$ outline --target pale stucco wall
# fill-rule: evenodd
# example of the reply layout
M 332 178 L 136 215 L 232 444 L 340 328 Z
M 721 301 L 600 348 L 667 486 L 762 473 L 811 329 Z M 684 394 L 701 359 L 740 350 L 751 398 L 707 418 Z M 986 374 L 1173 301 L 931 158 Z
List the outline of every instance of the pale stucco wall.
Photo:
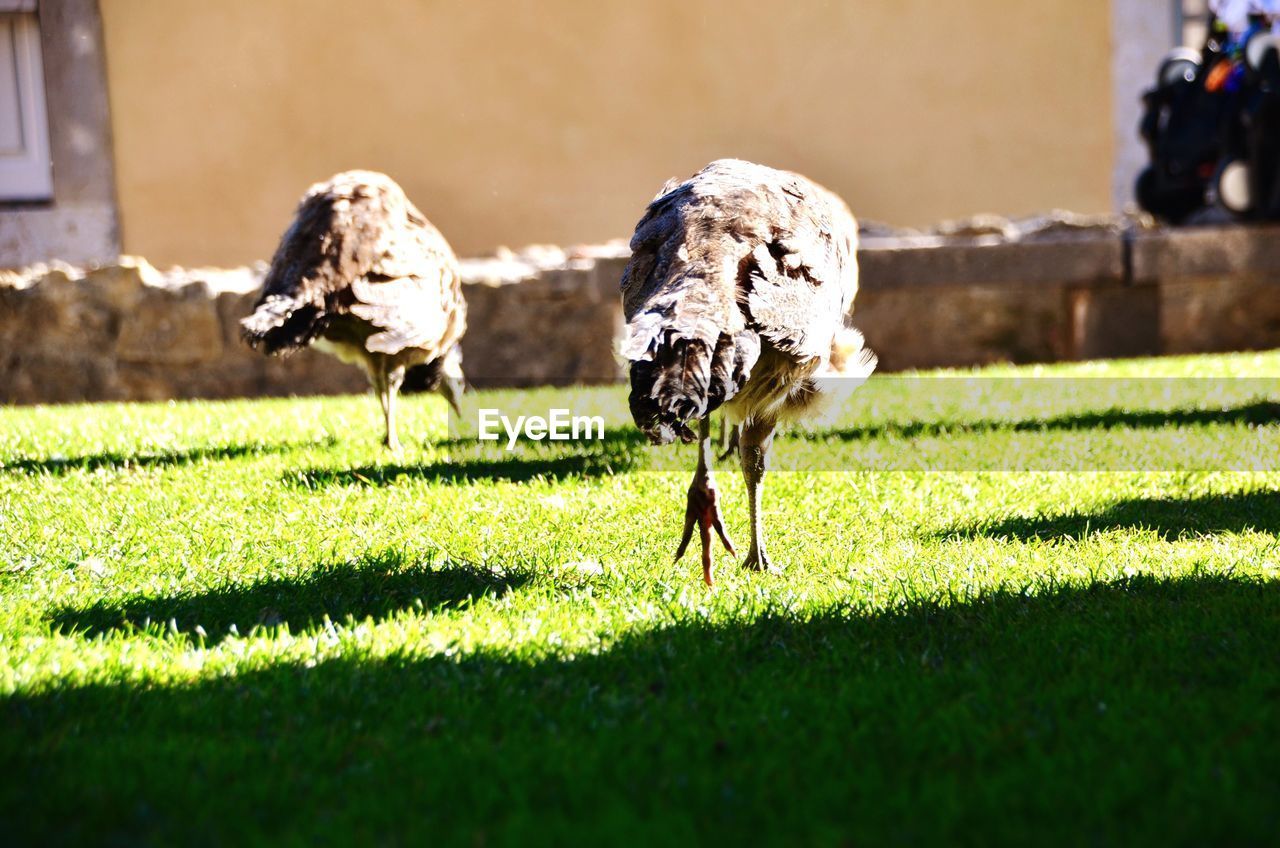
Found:
M 609 0 L 271 0 L 104 0 L 102 5 L 124 250 L 157 262 L 237 264 L 268 255 L 305 186 L 340 169 L 365 166 L 393 174 L 464 255 L 505 244 L 590 242 L 629 234 L 645 203 L 668 176 L 685 176 L 715 157 L 738 156 L 804 172 L 838 190 L 860 216 L 908 225 L 984 211 L 1018 214 L 1053 206 L 1089 212 L 1109 209 L 1113 147 L 1108 0 L 963 0 L 646 0 L 640 3 Z

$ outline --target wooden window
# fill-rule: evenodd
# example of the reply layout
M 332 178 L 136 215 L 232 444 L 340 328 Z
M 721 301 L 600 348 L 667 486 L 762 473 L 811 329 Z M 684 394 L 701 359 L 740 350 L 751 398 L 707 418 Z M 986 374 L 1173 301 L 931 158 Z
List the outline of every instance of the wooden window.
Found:
M 52 198 L 52 180 L 49 135 L 38 21 L 33 0 L 0 0 L 0 201 L 25 200 L 47 200 Z

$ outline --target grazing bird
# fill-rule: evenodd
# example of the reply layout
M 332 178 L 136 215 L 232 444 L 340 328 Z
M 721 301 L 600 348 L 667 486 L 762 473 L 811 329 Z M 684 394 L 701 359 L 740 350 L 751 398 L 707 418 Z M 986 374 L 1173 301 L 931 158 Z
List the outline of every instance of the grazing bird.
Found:
M 350 170 L 311 187 L 301 200 L 294 219 L 278 246 L 253 313 L 241 321 L 243 337 L 251 346 L 272 354 L 288 354 L 311 344 L 365 370 L 381 404 L 386 427 L 385 445 L 396 452 L 400 448 L 396 430 L 396 398 L 407 368 L 419 366 L 429 386 L 443 395 L 456 412 L 464 384 L 459 343 L 467 323 L 456 256 L 442 235 L 408 199 L 400 186 L 385 174 Z
M 620 282 L 628 333 L 621 352 L 630 362 L 630 409 L 636 424 L 655 444 L 700 441 L 699 458 L 687 499 L 684 528 L 676 559 L 685 552 L 696 524 L 700 531 L 704 582 L 712 584 L 711 530 L 733 555 L 734 548 L 725 531 L 711 472 L 711 414 L 720 406 L 740 427 L 738 451 L 749 497 L 751 544 L 744 565 L 748 569 L 773 570 L 765 545 L 761 512 L 762 485 L 776 423 L 811 410 L 823 392 L 819 378 L 834 374 L 865 378 L 875 367 L 875 356 L 863 347 L 861 335 L 844 325 L 857 289 L 856 222 L 840 197 L 801 176 L 738 160 L 718 160 L 683 183 L 670 182 L 649 205 L 631 240 L 632 257 Z

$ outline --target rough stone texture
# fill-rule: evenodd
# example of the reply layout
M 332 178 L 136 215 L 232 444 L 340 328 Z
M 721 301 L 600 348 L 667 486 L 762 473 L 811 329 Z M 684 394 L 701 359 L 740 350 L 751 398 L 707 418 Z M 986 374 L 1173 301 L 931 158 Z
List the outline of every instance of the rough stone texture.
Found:
M 1159 287 L 1150 285 L 1129 285 L 1073 288 L 1067 292 L 1070 335 L 1067 357 L 1080 360 L 1155 355 L 1162 351 L 1160 334 L 1161 300 Z
M 239 338 L 238 320 L 250 312 L 265 268 L 157 270 L 142 260 L 124 256 L 119 262 L 86 270 L 59 263 L 0 274 L 0 402 L 11 403 L 324 394 L 366 391 L 366 380 L 360 370 L 312 350 L 284 358 L 266 357 L 249 349 Z M 477 386 L 523 386 L 613 382 L 625 375 L 613 353 L 613 340 L 622 326 L 617 287 L 627 257 L 625 248 L 610 245 L 568 252 L 555 248 L 532 248 L 520 253 L 463 262 L 470 328 L 464 343 L 464 366 L 470 380 Z
M 624 249 L 604 249 L 568 255 L 546 248 L 531 256 L 462 261 L 468 312 L 468 331 L 463 340 L 463 361 L 468 380 L 478 387 L 613 383 L 626 375 L 614 352 L 614 340 L 623 329 L 618 287 L 627 256 Z
M 877 353 L 881 371 L 1012 362 L 1050 361 L 1069 357 L 1067 314 L 1064 308 L 1064 286 L 1032 286 L 1004 283 L 945 286 L 934 284 L 923 287 L 877 285 L 858 294 L 852 322 L 864 332 L 869 347 Z
M 1247 273 L 1238 276 L 1198 277 L 1172 280 L 1159 286 L 1161 351 L 1173 354 L 1280 348 L 1280 273 Z
M 1150 228 L 1150 220 L 1117 216 L 1085 216 L 1059 211 L 1018 220 L 989 215 L 941 224 L 927 234 L 909 231 L 896 234 L 879 225 L 865 230 L 859 255 L 860 291 L 855 304 L 854 323 L 863 330 L 884 371 L 943 366 L 963 366 L 1001 362 L 1030 362 L 1080 358 L 1082 351 L 1132 351 L 1132 347 L 1116 337 L 1117 325 L 1097 319 L 1097 311 L 1074 306 L 1091 294 L 1117 288 L 1126 275 L 1125 233 Z
M 218 397 L 352 392 L 364 390 L 365 380 L 359 372 L 312 351 L 285 359 L 268 359 L 240 344 L 235 323 L 251 307 L 261 270 L 159 272 L 143 261 L 125 257 L 115 264 L 85 271 L 62 265 L 0 276 L 0 401 L 16 403 Z
M 1280 278 L 1280 225 L 1237 225 L 1151 231 L 1135 235 L 1132 242 L 1132 278 L 1138 281 L 1167 281 L 1177 279 L 1220 277 L 1247 274 L 1261 274 Z
M 943 366 L 1280 347 L 1280 227 L 1233 227 L 1150 232 L 1103 225 L 1010 230 L 996 222 L 955 228 L 976 235 L 873 237 L 859 254 L 864 278 L 854 317 L 886 371 Z M 342 393 L 367 390 L 360 371 L 311 350 L 286 359 L 266 358 L 240 343 L 237 321 L 251 309 L 264 268 L 160 270 L 127 256 L 114 264 L 85 270 L 61 264 L 0 273 L 0 401 L 11 403 Z M 613 351 L 623 326 L 617 286 L 628 255 L 623 244 L 587 248 L 538 248 L 461 262 L 470 314 L 463 359 L 469 378 L 480 387 L 614 382 L 626 376 Z
M 939 237 L 925 237 L 896 241 L 868 240 L 859 254 L 860 292 L 897 289 L 902 287 L 988 285 L 1050 286 L 1121 279 L 1123 272 L 1123 251 L 1121 238 L 1105 235 L 1074 237 L 1051 241 L 994 242 L 985 237 L 966 243 L 953 243 Z

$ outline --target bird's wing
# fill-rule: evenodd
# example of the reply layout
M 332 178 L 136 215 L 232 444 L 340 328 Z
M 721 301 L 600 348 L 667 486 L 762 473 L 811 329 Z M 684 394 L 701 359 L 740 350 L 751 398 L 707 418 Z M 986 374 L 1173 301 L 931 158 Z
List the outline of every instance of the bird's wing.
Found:
M 406 200 L 398 186 L 387 177 L 365 172 L 348 172 L 311 187 L 300 203 L 293 221 L 281 240 L 264 281 L 262 299 L 286 297 L 322 308 L 340 309 L 346 300 L 342 295 L 352 281 L 368 274 L 385 254 Z
M 310 189 L 300 203 L 295 218 L 282 239 L 264 283 L 258 311 L 262 313 L 264 303 L 271 323 L 284 326 L 290 314 L 309 314 L 308 338 L 316 334 L 332 317 L 349 314 L 372 324 L 375 330 L 366 341 L 368 351 L 392 354 L 408 348 L 423 348 L 437 355 L 448 350 L 465 331 L 465 310 L 456 258 L 446 240 L 405 196 L 401 188 L 386 175 L 360 171 L 343 173 Z
M 856 224 L 846 205 L 836 195 L 799 175 L 735 160 L 719 160 L 685 182 L 668 189 L 651 203 L 631 242 L 633 257 L 622 279 L 623 304 L 630 331 L 622 353 L 633 361 L 650 356 L 663 332 L 672 331 L 715 348 L 722 333 L 731 337 L 750 329 L 777 348 L 799 358 L 827 359 L 834 334 L 842 325 L 857 288 Z
M 455 257 L 445 238 L 409 203 L 404 224 L 387 235 L 383 251 L 365 274 L 352 282 L 350 312 L 374 325 L 378 330 L 364 343 L 368 351 L 391 354 L 410 348 L 422 348 L 436 355 L 443 354 L 457 342 L 465 330 L 466 307 L 461 291 L 460 274 Z
M 650 204 L 631 241 L 632 257 L 620 283 L 628 332 L 620 353 L 631 361 L 631 411 L 636 423 L 658 443 L 694 438 L 687 422 L 721 406 L 746 388 L 766 345 L 793 360 L 824 366 L 832 353 L 832 341 L 856 293 L 855 222 L 839 198 L 801 176 L 735 160 L 718 160 L 682 184 L 670 185 Z
M 755 209 L 751 249 L 739 295 L 750 325 L 775 347 L 800 359 L 828 359 L 833 339 L 842 326 L 857 289 L 856 223 L 841 199 L 823 188 L 799 176 L 776 171 L 777 177 L 762 186 L 763 203 Z

